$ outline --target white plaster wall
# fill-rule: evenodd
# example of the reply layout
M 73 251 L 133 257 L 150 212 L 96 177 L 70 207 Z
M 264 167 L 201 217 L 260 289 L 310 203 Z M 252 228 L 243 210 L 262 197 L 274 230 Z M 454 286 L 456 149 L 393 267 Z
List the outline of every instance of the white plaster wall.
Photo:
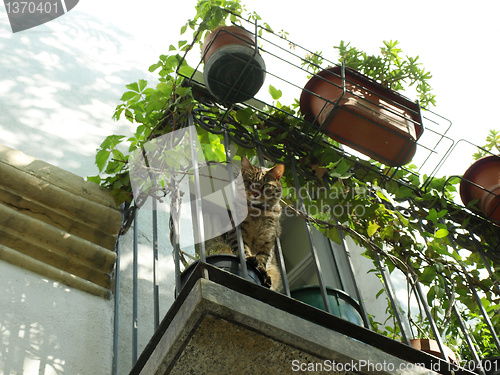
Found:
M 6 263 L 0 263 L 0 374 L 53 375 L 69 374 L 76 375 L 110 374 L 112 361 L 112 340 L 113 302 L 68 287 Z
M 115 122 L 112 118 L 113 111 L 125 89 L 126 84 L 142 79 L 151 79 L 148 69 L 178 36 L 181 26 L 191 14 L 195 1 L 150 1 L 84 0 L 64 16 L 36 28 L 13 34 L 9 25 L 5 8 L 0 5 L 0 143 L 46 161 L 83 177 L 98 174 L 94 162 L 95 151 L 108 134 L 131 134 L 131 125 L 126 121 Z M 49 375 L 57 374 L 82 375 L 111 374 L 114 300 L 106 300 L 72 289 L 0 261 L 0 374 Z M 118 374 L 128 374 L 131 349 L 130 331 L 126 316 L 122 319 L 124 325 L 120 335 L 123 364 Z M 150 295 L 149 266 L 141 266 L 141 315 L 151 316 Z M 151 335 L 153 329 L 144 318 L 140 325 L 141 351 Z M 123 288 L 130 289 L 132 284 L 125 271 Z M 125 249 L 124 270 L 130 269 L 129 258 Z M 126 312 L 130 305 L 124 298 Z M 173 294 L 163 290 L 168 297 Z

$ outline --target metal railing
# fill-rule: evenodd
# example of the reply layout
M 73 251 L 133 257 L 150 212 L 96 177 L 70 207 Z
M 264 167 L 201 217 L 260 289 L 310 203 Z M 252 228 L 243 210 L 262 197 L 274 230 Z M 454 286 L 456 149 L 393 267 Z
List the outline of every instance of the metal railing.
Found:
M 141 297 L 138 286 L 140 281 L 139 270 L 141 262 L 139 253 L 140 237 L 149 231 L 150 239 L 146 252 L 151 259 L 152 267 L 152 291 L 153 327 L 147 330 L 153 332 L 158 328 L 162 315 L 160 310 L 161 296 L 160 290 L 164 287 L 171 292 L 172 285 L 160 285 L 158 272 L 161 267 L 158 253 L 167 254 L 173 251 L 173 277 L 168 280 L 175 280 L 175 296 L 179 294 L 181 287 L 182 262 L 181 237 L 179 212 L 175 211 L 178 206 L 176 200 L 180 194 L 171 194 L 170 198 L 175 202 L 167 204 L 168 199 L 164 197 L 161 203 L 158 198 L 151 199 L 152 205 L 145 213 L 151 216 L 150 226 L 144 227 L 139 218 L 139 212 L 145 210 L 134 205 L 128 207 L 126 211 L 127 226 L 131 226 L 131 233 L 126 234 L 132 239 L 132 281 L 131 296 L 126 297 L 131 300 L 131 352 L 132 363 L 136 362 L 140 352 L 139 331 L 144 325 L 140 321 L 138 309 L 146 302 Z M 327 290 L 332 287 L 347 290 L 359 304 L 359 309 L 364 325 L 370 329 L 370 317 L 364 302 L 363 296 L 370 291 L 363 291 L 363 280 L 356 277 L 351 255 L 342 232 L 340 246 L 327 239 L 327 246 L 318 243 L 313 225 L 301 216 L 293 219 L 302 221 L 303 231 L 300 236 L 304 237 L 309 246 L 313 269 L 326 311 L 332 313 L 331 301 Z M 191 172 L 193 183 L 190 188 L 193 192 L 182 192 L 194 195 L 191 205 L 193 217 L 184 218 L 182 224 L 191 223 L 198 238 L 198 246 L 193 248 L 203 263 L 207 258 L 205 243 L 203 221 L 203 200 L 199 178 L 200 165 L 193 163 Z M 403 313 L 392 284 L 391 277 L 382 259 L 376 254 L 376 265 L 392 308 L 392 314 L 397 322 L 403 342 L 409 344 L 413 334 L 409 331 L 408 312 Z M 418 305 L 425 313 L 425 319 L 440 347 L 441 351 L 445 355 L 444 345 L 441 337 L 443 333 L 439 331 L 427 302 L 426 294 L 422 285 L 410 272 L 407 279 L 410 286 L 411 293 L 415 293 Z M 120 318 L 120 305 L 124 298 L 119 285 L 123 282 L 120 276 L 123 234 L 120 238 L 116 278 L 117 285 L 115 299 L 116 312 L 115 325 L 115 374 L 121 354 L 119 333 L 123 322 Z M 279 292 L 291 298 L 291 289 L 288 277 L 291 271 L 286 269 L 287 255 L 296 250 L 281 246 L 279 238 L 276 242 L 276 254 L 282 275 L 283 289 Z M 497 348 L 500 347 L 497 334 L 482 304 L 480 294 L 468 279 L 462 281 L 469 285 L 469 289 L 481 311 L 481 319 L 485 322 Z M 471 353 L 471 358 L 478 364 L 481 360 L 477 353 L 474 342 L 464 322 L 458 305 L 453 305 L 452 310 L 459 322 L 463 337 Z M 242 271 L 242 277 L 249 280 L 241 232 L 236 230 L 239 246 L 236 253 L 239 258 Z M 227 161 L 232 161 L 231 148 L 231 137 L 229 131 L 219 124 L 222 128 L 217 130 L 221 135 Z M 301 188 L 296 158 L 289 158 L 287 164 L 290 168 L 294 187 L 297 191 Z M 171 209 L 162 216 L 169 216 L 169 226 L 160 227 L 158 217 L 160 204 Z M 265 159 L 256 132 L 251 142 L 252 146 L 257 145 L 257 159 L 261 165 Z M 185 132 L 192 138 L 197 137 L 195 122 L 191 117 Z M 446 295 L 452 301 L 455 288 L 443 277 Z M 334 274 L 339 282 L 334 286 L 331 281 L 326 281 L 326 274 Z M 304 211 L 304 203 L 299 196 L 295 206 L 295 210 Z M 190 143 L 193 158 L 198 151 L 195 143 Z M 163 249 L 160 245 L 159 235 L 170 238 L 167 242 L 163 239 Z M 233 181 L 228 181 L 232 187 L 228 194 L 235 194 Z M 422 229 L 420 234 L 425 242 L 425 231 Z M 330 262 L 324 262 L 326 252 L 329 256 Z M 483 258 L 489 268 L 489 260 Z M 282 233 L 287 234 L 286 225 Z M 449 241 L 453 248 L 453 237 Z M 415 216 L 416 221 L 422 219 Z M 229 176 L 235 175 L 230 171 Z

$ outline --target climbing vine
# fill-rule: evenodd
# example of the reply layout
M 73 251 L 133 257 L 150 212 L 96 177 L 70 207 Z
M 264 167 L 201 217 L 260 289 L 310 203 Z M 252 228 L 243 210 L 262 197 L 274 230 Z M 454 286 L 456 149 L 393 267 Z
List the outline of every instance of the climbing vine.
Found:
M 238 23 L 241 18 L 261 21 L 257 14 L 247 12 L 239 0 L 200 0 L 195 7 L 196 15 L 181 28 L 182 37 L 192 31 L 193 43 L 181 40 L 149 67 L 149 72 L 156 72 L 158 81 L 153 85 L 142 79 L 128 85 L 113 115 L 116 120 L 124 118 L 133 125 L 129 135 L 109 135 L 101 144 L 95 159 L 100 174 L 88 179 L 108 188 L 118 204 L 131 203 L 133 198 L 129 173 L 129 162 L 132 154 L 145 148 L 152 139 L 186 126 L 189 113 L 210 125 L 223 123 L 235 140 L 235 156 L 256 157 L 256 150 L 245 144 L 257 134 L 260 146 L 269 151 L 268 158 L 290 165 L 292 161 L 300 166 L 299 185 L 308 193 L 303 195 L 305 209 L 296 212 L 313 223 L 330 239 L 340 242 L 340 229 L 366 250 L 365 255 L 374 260 L 380 255 L 391 273 L 398 270 L 412 280 L 417 280 L 426 287 L 428 304 L 452 345 L 459 347 L 464 341 L 457 338 L 458 324 L 451 312 L 455 306 L 470 324 L 470 329 L 484 354 L 492 354 L 491 336 L 486 340 L 483 327 L 475 318 L 480 315 L 476 302 L 469 292 L 469 285 L 479 291 L 482 303 L 495 327 L 500 327 L 500 259 L 497 227 L 470 213 L 454 202 L 460 178 L 431 178 L 417 174 L 414 166 L 408 165 L 388 176 L 380 164 L 345 155 L 335 142 L 326 138 L 314 148 L 301 141 L 303 120 L 296 102 L 288 106 L 280 103 L 282 91 L 270 85 L 269 92 L 275 103 L 264 111 L 256 111 L 248 107 L 225 108 L 197 93 L 185 80 L 194 72 L 184 59 L 185 52 L 201 43 L 205 34 L 222 24 Z M 342 41 L 337 48 L 341 61 L 397 91 L 415 84 L 422 106 L 436 103 L 428 81 L 432 76 L 417 63 L 418 57 L 403 59 L 397 42 L 384 42 L 380 56 L 371 56 Z M 223 142 L 220 134 L 201 128 L 198 134 L 208 160 L 224 162 Z M 291 207 L 298 197 L 289 167 L 283 176 L 284 193 L 283 204 Z M 303 66 L 314 72 L 321 68 L 323 61 L 321 52 L 304 55 Z M 398 327 L 372 322 L 375 327 L 393 337 L 398 337 Z M 486 149 L 499 151 L 498 133 L 492 132 L 488 137 Z M 421 320 L 416 335 L 430 332 Z M 274 33 L 269 25 L 263 23 L 259 32 Z M 447 288 L 453 285 L 452 299 L 448 298 Z

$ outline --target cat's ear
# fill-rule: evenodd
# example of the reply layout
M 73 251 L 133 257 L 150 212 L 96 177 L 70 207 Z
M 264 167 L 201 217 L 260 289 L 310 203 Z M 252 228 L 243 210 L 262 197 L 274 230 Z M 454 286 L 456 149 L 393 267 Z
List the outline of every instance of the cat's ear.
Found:
M 241 170 L 242 174 L 244 174 L 252 169 L 253 166 L 252 165 L 248 159 L 244 156 L 242 156 L 241 159 Z
M 278 164 L 271 169 L 270 169 L 268 173 L 270 173 L 276 180 L 280 180 L 281 179 L 284 172 L 284 165 L 282 164 Z

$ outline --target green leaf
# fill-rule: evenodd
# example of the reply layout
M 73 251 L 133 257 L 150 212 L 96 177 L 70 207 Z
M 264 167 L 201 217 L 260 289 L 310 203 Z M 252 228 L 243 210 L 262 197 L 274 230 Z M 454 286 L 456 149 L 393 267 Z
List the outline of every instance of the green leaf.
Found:
M 236 111 L 235 116 L 236 120 L 240 122 L 241 124 L 250 125 L 253 123 L 252 120 L 254 114 L 252 109 L 250 108 L 244 108 Z
M 411 197 L 415 195 L 415 191 L 412 189 L 407 187 L 401 186 L 399 190 L 399 194 L 397 198 L 399 199 Z
M 445 209 L 442 210 L 438 212 L 440 213 L 437 214 L 438 218 L 444 217 L 444 216 L 449 212 Z
M 342 159 L 335 169 L 335 172 L 339 174 L 340 175 L 346 175 L 346 174 L 349 170 L 351 167 L 351 165 L 345 160 L 347 159 Z
M 325 234 L 326 234 L 328 238 L 338 244 L 342 243 L 341 242 L 341 239 L 339 231 L 337 228 L 330 228 L 328 229 L 327 229 Z
M 389 225 L 388 225 L 381 230 L 381 234 L 380 235 L 382 239 L 387 238 L 392 238 L 394 233 L 394 230 L 393 226 Z
M 376 299 L 380 298 L 379 297 L 385 290 L 383 287 L 376 295 Z
M 105 149 L 103 150 L 99 150 L 96 155 L 95 161 L 98 168 L 101 173 L 104 169 L 104 167 L 105 167 L 110 155 L 110 151 L 109 151 Z
M 166 96 L 170 96 L 170 95 L 172 91 L 172 85 L 164 82 L 160 82 L 157 86 L 157 90 L 159 91 Z
M 114 198 L 116 206 L 120 206 L 122 203 L 126 202 L 130 202 L 132 198 L 132 194 L 129 192 L 125 191 L 121 189 L 112 189 L 110 193 L 113 198 Z
M 128 88 L 128 89 L 137 93 L 139 93 L 140 92 L 138 83 L 136 82 L 132 82 L 134 83 L 131 83 L 127 85 L 126 84 L 126 88 Z
M 166 59 L 165 66 L 168 71 L 172 71 L 172 69 L 177 67 L 179 62 L 176 55 L 171 55 Z
M 428 285 L 436 276 L 436 268 L 433 266 L 429 266 L 425 268 L 421 274 L 418 278 L 419 281 L 424 284 Z
M 435 223 L 437 223 L 438 217 L 437 211 L 433 208 L 429 211 L 429 213 L 426 218 L 426 219 L 431 221 Z
M 372 237 L 380 227 L 378 224 L 371 222 L 370 222 L 367 229 L 367 233 L 369 237 Z
M 128 109 L 125 110 L 125 115 L 126 119 L 130 121 L 130 122 L 134 122 L 134 118 L 132 112 Z
M 434 265 L 436 265 L 436 269 L 439 274 L 440 272 L 440 274 L 444 272 L 444 265 L 441 263 L 438 262 Z
M 282 91 L 275 88 L 274 86 L 270 85 L 269 86 L 269 92 L 274 100 L 276 100 L 280 99 L 282 95 Z
M 386 202 L 390 202 L 390 201 L 385 195 L 382 191 L 378 190 L 377 189 L 376 194 L 377 196 L 383 200 L 388 201 Z
M 191 87 L 188 87 L 178 86 L 175 91 L 180 97 L 183 97 L 187 95 L 191 92 Z
M 435 238 L 441 238 L 446 237 L 449 233 L 450 232 L 446 229 L 442 229 L 444 228 L 437 230 L 434 235 Z
M 125 106 L 123 105 L 118 105 L 115 110 L 115 111 L 113 115 L 113 119 L 116 121 L 118 121 L 120 118 L 122 113 L 125 108 Z
M 117 149 L 113 149 L 112 152 L 114 159 L 118 160 L 119 161 L 125 162 L 126 161 L 126 157 L 124 156 L 122 152 Z
M 179 74 L 184 76 L 187 77 L 191 77 L 193 74 L 195 70 L 193 68 L 186 64 L 183 64 L 179 69 Z
M 93 182 L 97 184 L 100 184 L 101 180 L 101 177 L 97 175 L 98 176 L 89 176 L 85 179 L 88 181 Z
M 119 135 L 110 135 L 102 142 L 101 147 L 101 149 L 113 148 L 114 147 L 121 142 L 124 137 L 125 139 L 125 136 Z
M 153 72 L 159 67 L 163 65 L 161 63 L 157 63 L 152 65 L 151 65 L 148 70 L 149 72 Z
M 137 97 L 139 97 L 137 92 L 130 91 L 126 91 L 122 96 L 120 100 L 123 101 L 128 101 Z
M 430 305 L 428 306 L 432 306 L 434 299 L 435 301 L 436 294 L 435 290 L 435 286 L 432 286 L 429 290 L 426 297 L 427 297 L 427 303 Z
M 147 85 L 147 81 L 143 79 L 140 79 L 139 82 L 139 91 L 142 93 L 144 89 L 145 89 Z

